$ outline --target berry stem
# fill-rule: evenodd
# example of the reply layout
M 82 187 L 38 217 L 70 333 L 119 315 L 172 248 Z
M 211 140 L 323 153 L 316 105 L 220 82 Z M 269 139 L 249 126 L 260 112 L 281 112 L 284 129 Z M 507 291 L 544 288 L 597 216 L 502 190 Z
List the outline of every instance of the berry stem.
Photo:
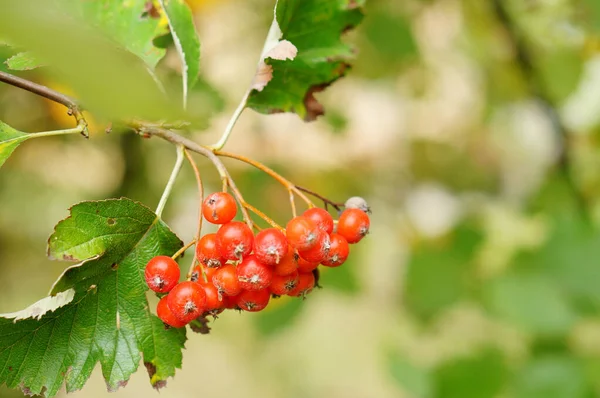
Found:
M 204 191 L 202 179 L 198 168 L 195 162 L 189 153 L 187 149 L 184 149 L 184 154 L 193 169 L 197 184 L 199 197 L 198 223 L 197 228 L 196 234 L 194 238 L 197 242 L 200 238 L 202 227 L 203 220 L 202 211 L 202 206 L 204 199 Z M 197 256 L 195 251 L 190 267 L 188 274 L 192 274 L 191 273 L 197 261 Z
M 261 211 L 248 203 L 245 202 L 241 205 L 243 206 L 257 215 L 261 218 L 271 226 L 278 229 L 282 230 L 284 229 L 273 220 Z
M 160 219 L 163 211 L 171 192 L 174 185 L 176 179 L 181 169 L 183 163 L 185 147 L 182 145 L 177 145 L 177 156 L 175 164 L 166 186 L 164 190 L 156 210 L 156 214 Z
M 189 150 L 197 153 L 205 157 L 213 163 L 219 174 L 224 185 L 230 187 L 237 201 L 241 204 L 244 200 L 234 181 L 220 159 L 209 149 L 168 129 L 163 128 L 159 125 L 137 121 L 130 121 L 128 125 L 141 135 L 147 137 L 156 136 L 175 144 L 183 146 Z M 250 228 L 252 228 L 252 221 L 246 208 L 241 206 L 243 218 Z
M 280 183 L 282 185 L 289 191 L 291 195 L 295 194 L 301 198 L 309 207 L 315 207 L 314 203 L 300 190 L 291 182 L 267 166 L 259 162 L 246 157 L 245 156 L 223 151 L 218 150 L 214 150 L 213 153 L 218 156 L 232 158 L 248 164 L 264 172 Z
M 306 188 L 296 185 L 295 188 L 310 195 L 322 200 L 326 208 L 327 208 L 328 204 L 335 208 L 338 212 L 344 207 L 344 203 L 340 203 L 334 202 L 319 194 Z
M 175 260 L 183 253 L 188 249 L 197 243 L 197 241 L 196 239 L 192 239 L 192 240 L 181 248 L 174 254 L 171 257 Z
M 294 191 L 289 190 L 289 197 L 292 214 L 292 215 L 294 219 L 297 215 L 296 205 L 295 200 L 295 196 L 293 192 Z

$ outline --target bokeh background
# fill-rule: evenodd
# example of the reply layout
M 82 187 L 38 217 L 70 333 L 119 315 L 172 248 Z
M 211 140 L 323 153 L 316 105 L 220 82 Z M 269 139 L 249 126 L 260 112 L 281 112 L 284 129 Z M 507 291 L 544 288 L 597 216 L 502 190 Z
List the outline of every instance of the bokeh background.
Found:
M 294 115 L 262 115 L 245 111 L 227 148 L 265 162 L 298 183 L 340 202 L 353 195 L 365 196 L 373 209 L 371 235 L 353 249 L 346 265 L 322 273 L 322 288 L 304 300 L 281 299 L 259 314 L 226 313 L 213 323 L 210 336 L 189 334 L 182 368 L 161 392 L 162 397 L 487 398 L 579 398 L 600 396 L 600 117 L 600 2 L 593 0 L 369 0 L 364 23 L 347 37 L 358 49 L 356 65 L 349 75 L 320 95 L 328 114 L 308 125 Z M 18 310 L 43 297 L 66 264 L 45 259 L 45 243 L 56 222 L 66 216 L 69 205 L 82 200 L 127 196 L 155 207 L 174 162 L 174 148 L 159 140 L 142 140 L 133 134 L 107 133 L 99 121 L 89 141 L 71 137 L 48 138 L 24 143 L 0 172 L 0 313 Z M 252 76 L 272 15 L 272 1 L 261 0 L 192 1 L 202 45 L 202 83 L 196 90 L 211 124 L 192 138 L 207 145 L 217 139 Z M 0 84 L 0 119 L 24 131 L 42 131 L 72 125 L 62 108 L 15 88 Z M 290 215 L 286 192 L 267 176 L 234 161 L 226 162 L 248 201 L 283 223 Z M 197 192 L 191 171 L 185 168 L 165 211 L 165 220 L 184 241 L 193 237 L 197 214 Z M 120 397 L 154 396 L 142 366 L 126 387 L 109 396 Z M 71 397 L 109 397 L 98 368 L 84 389 Z M 219 190 L 219 180 L 208 162 L 199 159 L 208 190 Z M 172 53 L 159 66 L 165 76 L 177 76 L 177 59 Z M 58 89 L 69 90 L 38 71 L 24 75 Z M 0 397 L 20 397 L 22 393 L 0 387 Z M 0 46 L 3 57 L 11 50 Z

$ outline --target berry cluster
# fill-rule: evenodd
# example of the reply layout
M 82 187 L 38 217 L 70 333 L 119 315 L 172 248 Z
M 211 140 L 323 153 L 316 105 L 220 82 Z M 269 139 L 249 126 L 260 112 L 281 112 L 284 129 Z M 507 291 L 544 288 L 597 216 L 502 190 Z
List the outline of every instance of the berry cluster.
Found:
M 315 275 L 318 266 L 337 267 L 345 262 L 349 254 L 349 245 L 359 242 L 369 231 L 370 221 L 366 204 L 362 199 L 350 198 L 336 223 L 327 210 L 313 207 L 288 222 L 286 228 L 266 228 L 255 234 L 246 223 L 233 220 L 237 212 L 236 200 L 227 192 L 217 192 L 207 196 L 202 205 L 202 215 L 209 222 L 221 225 L 216 233 L 205 234 L 196 244 L 195 257 L 196 264 L 188 280 L 179 283 L 180 269 L 175 260 L 167 256 L 157 256 L 150 260 L 145 269 L 145 278 L 149 288 L 158 293 L 169 293 L 162 297 L 157 306 L 157 314 L 164 323 L 172 327 L 181 327 L 201 316 L 216 315 L 226 309 L 235 309 L 254 312 L 264 309 L 272 298 L 286 295 L 304 298 L 316 285 Z

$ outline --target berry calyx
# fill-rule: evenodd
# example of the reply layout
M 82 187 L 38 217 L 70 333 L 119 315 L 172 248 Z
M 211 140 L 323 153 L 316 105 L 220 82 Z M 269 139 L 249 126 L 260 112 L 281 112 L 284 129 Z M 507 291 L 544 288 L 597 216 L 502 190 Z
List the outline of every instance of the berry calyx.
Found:
M 288 252 L 288 245 L 286 237 L 278 228 L 268 228 L 258 232 L 254 238 L 254 248 L 253 253 L 259 261 L 267 265 L 277 265 Z
M 337 233 L 345 238 L 348 243 L 358 243 L 362 238 L 368 234 L 370 225 L 370 220 L 368 214 L 359 209 L 351 208 L 343 211 L 338 221 L 337 229 Z
M 288 222 L 286 229 L 286 234 L 289 244 L 296 249 L 304 251 L 313 247 L 317 244 L 319 236 L 319 232 L 321 232 L 314 221 L 302 216 L 297 216 Z
M 237 221 L 232 221 L 220 227 L 216 234 L 216 239 L 217 247 L 222 257 L 228 260 L 236 261 L 241 259 L 250 253 L 253 247 L 254 236 L 252 230 L 245 223 Z
M 196 247 L 196 255 L 199 262 L 210 268 L 219 267 L 227 261 L 221 256 L 221 254 L 217 247 L 217 235 L 214 233 L 210 233 L 205 235 L 197 242 Z
M 157 305 L 157 316 L 167 325 L 171 327 L 178 328 L 185 326 L 188 323 L 182 321 L 177 318 L 169 308 L 167 304 L 167 296 L 162 297 Z
M 147 263 L 144 276 L 149 288 L 154 291 L 160 293 L 165 293 L 171 291 L 179 281 L 180 275 L 180 270 L 177 262 L 168 256 L 156 256 Z
M 320 230 L 318 240 L 316 245 L 310 249 L 298 252 L 299 256 L 303 259 L 311 263 L 319 264 L 327 258 L 330 248 L 331 244 L 329 235 L 324 231 Z
M 325 260 L 322 261 L 321 264 L 329 267 L 336 267 L 341 265 L 345 262 L 348 257 L 349 253 L 349 245 L 345 238 L 338 234 L 334 233 L 330 235 L 330 248 Z
M 299 273 L 298 282 L 295 288 L 291 290 L 288 294 L 289 296 L 298 297 L 304 297 L 312 291 L 314 287 L 315 283 L 315 278 L 313 272 L 307 273 Z
M 302 215 L 302 216 L 311 220 L 316 224 L 318 228 L 322 230 L 328 234 L 332 233 L 334 228 L 334 222 L 333 218 L 329 212 L 321 208 L 314 207 L 306 210 Z
M 247 290 L 261 290 L 267 288 L 271 283 L 273 276 L 273 272 L 270 267 L 260 262 L 255 255 L 251 255 L 244 258 L 244 260 L 236 267 L 236 271 L 239 283 L 242 289 Z
M 205 311 L 206 295 L 204 289 L 197 283 L 189 281 L 184 281 L 175 286 L 167 297 L 167 304 L 169 308 L 178 319 L 183 322 L 188 323 L 201 315 Z
M 251 291 L 247 290 L 244 290 L 235 298 L 236 306 L 245 311 L 252 312 L 257 312 L 263 310 L 267 305 L 270 299 L 271 295 L 268 289 L 264 289 L 260 290 Z
M 270 285 L 269 289 L 271 293 L 279 296 L 286 295 L 295 289 L 299 281 L 299 275 L 298 271 L 294 271 L 294 272 L 288 275 L 280 276 L 274 276 Z
M 226 192 L 216 192 L 207 196 L 204 201 L 202 207 L 202 212 L 205 219 L 214 224 L 224 224 L 230 222 L 235 216 L 237 212 L 237 207 L 236 202 L 232 195 Z
M 298 269 L 298 264 L 299 258 L 297 253 L 295 253 L 294 249 L 288 246 L 288 251 L 285 256 L 281 259 L 279 263 L 273 266 L 273 271 L 274 275 L 280 275 L 278 276 L 288 275 L 292 273 Z
M 221 295 L 234 296 L 238 295 L 242 289 L 239 283 L 238 278 L 235 267 L 230 264 L 226 264 L 217 270 L 212 277 L 212 283 L 218 290 Z

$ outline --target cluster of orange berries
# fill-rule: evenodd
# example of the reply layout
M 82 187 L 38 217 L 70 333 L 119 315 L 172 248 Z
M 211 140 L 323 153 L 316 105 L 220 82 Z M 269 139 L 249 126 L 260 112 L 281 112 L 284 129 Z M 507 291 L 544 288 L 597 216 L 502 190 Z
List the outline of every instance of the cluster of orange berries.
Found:
M 188 280 L 179 283 L 180 271 L 177 261 L 167 256 L 157 256 L 149 261 L 145 270 L 145 278 L 149 288 L 158 293 L 167 293 L 158 303 L 157 314 L 164 323 L 172 327 L 182 327 L 201 316 L 215 315 L 226 309 L 235 309 L 254 312 L 264 309 L 272 297 L 284 296 L 305 297 L 316 285 L 315 274 L 318 266 L 337 267 L 345 262 L 349 254 L 349 244 L 357 243 L 368 233 L 370 225 L 369 210 L 363 199 L 350 198 L 336 223 L 327 210 L 313 207 L 288 222 L 285 230 L 273 227 L 262 230 L 255 235 L 250 227 L 245 223 L 233 220 L 237 212 L 236 200 L 227 192 L 216 192 L 205 198 L 202 207 L 203 217 L 209 222 L 221 225 L 216 233 L 205 234 L 196 244 L 195 254 L 198 262 Z

